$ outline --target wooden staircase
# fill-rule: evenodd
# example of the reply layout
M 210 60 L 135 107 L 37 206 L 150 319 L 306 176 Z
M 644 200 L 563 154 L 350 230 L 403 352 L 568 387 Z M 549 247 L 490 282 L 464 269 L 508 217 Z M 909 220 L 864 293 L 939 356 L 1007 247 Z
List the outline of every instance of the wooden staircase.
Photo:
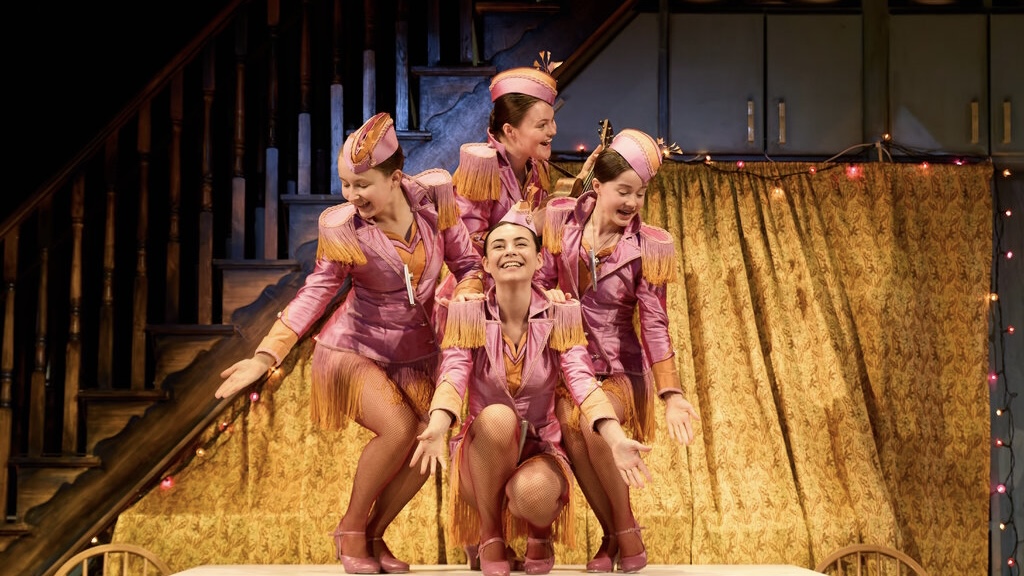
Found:
M 92 141 L 0 225 L 4 270 L 0 407 L 0 487 L 5 495 L 0 533 L 0 573 L 46 576 L 92 541 L 106 542 L 119 514 L 159 482 L 166 471 L 192 449 L 197 436 L 234 401 L 214 399 L 221 369 L 250 354 L 314 265 L 317 215 L 326 207 L 342 201 L 333 162 L 346 134 L 377 110 L 390 110 L 396 118 L 410 173 L 438 166 L 454 171 L 461 143 L 484 140 L 490 104 L 487 83 L 498 69 L 531 64 L 541 48 L 567 58 L 579 47 L 593 49 L 593 33 L 628 17 L 632 2 L 594 1 L 483 2 L 431 0 L 423 2 L 224 0 L 224 9 Z

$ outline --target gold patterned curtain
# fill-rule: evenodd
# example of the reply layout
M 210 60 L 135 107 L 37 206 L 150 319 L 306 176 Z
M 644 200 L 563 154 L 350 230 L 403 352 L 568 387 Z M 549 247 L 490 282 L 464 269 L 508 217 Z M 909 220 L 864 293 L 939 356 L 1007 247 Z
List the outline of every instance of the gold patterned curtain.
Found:
M 979 573 L 988 565 L 989 431 L 987 313 L 992 247 L 991 166 L 857 165 L 857 169 L 794 163 L 748 163 L 744 166 L 666 164 L 650 187 L 644 220 L 669 230 L 679 242 L 679 280 L 669 289 L 670 317 L 683 387 L 703 418 L 694 444 L 681 449 L 660 433 L 648 460 L 655 483 L 634 493 L 634 506 L 653 564 L 788 564 L 811 567 L 833 550 L 854 542 L 886 544 L 909 553 L 933 573 Z M 202 564 L 333 563 L 330 533 L 343 512 L 360 449 L 368 437 L 357 425 L 340 434 L 312 429 L 308 415 L 308 341 L 301 345 L 251 408 L 240 398 L 227 430 L 211 427 L 206 455 L 193 457 L 175 476 L 174 488 L 153 490 L 119 518 L 114 539 L 146 546 L 179 570 Z M 439 524 L 448 490 L 430 480 L 389 530 L 386 540 L 398 556 L 413 563 L 463 562 L 463 553 L 441 543 Z M 558 563 L 584 563 L 599 543 L 600 532 L 578 491 L 578 547 L 557 550 Z

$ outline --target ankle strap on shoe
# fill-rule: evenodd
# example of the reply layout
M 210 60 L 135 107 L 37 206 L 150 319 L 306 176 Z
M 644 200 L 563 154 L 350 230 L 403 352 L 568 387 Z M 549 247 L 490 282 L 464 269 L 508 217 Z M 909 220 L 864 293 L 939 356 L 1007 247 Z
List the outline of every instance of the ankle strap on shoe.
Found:
M 615 532 L 614 534 L 615 536 L 628 534 L 631 533 L 635 533 L 639 534 L 641 530 L 645 530 L 647 527 L 639 526 L 635 526 L 635 527 Z
M 489 545 L 497 542 L 501 542 L 504 546 L 504 537 L 495 537 L 490 539 L 489 539 L 484 542 L 480 543 L 477 550 L 478 555 L 482 555 L 484 549 Z

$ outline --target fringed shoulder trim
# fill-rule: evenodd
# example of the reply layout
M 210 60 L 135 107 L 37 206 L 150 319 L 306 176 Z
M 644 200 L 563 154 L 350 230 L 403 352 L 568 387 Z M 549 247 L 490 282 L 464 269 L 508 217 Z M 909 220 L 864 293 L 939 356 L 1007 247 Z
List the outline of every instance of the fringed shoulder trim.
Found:
M 586 345 L 586 339 L 583 328 L 581 308 L 580 302 L 574 300 L 563 303 L 551 303 L 553 326 L 549 340 L 549 346 L 559 352 L 563 352 L 576 345 Z
M 366 258 L 359 244 L 355 229 L 354 217 L 357 209 L 348 202 L 325 209 L 319 217 L 319 232 L 317 252 L 317 259 L 325 259 L 345 264 L 363 265 L 367 262 Z
M 501 190 L 500 169 L 496 150 L 485 143 L 470 143 L 461 145 L 459 164 L 454 173 L 453 178 L 455 193 L 471 201 L 496 200 L 500 198 Z
M 485 345 L 485 324 L 484 301 L 480 300 L 449 303 L 441 348 L 477 348 Z
M 560 254 L 562 250 L 562 233 L 570 215 L 574 212 L 577 202 L 577 198 L 567 197 L 552 198 L 545 207 L 544 224 L 542 235 L 544 246 L 550 254 Z
M 455 197 L 452 175 L 446 170 L 439 168 L 426 170 L 409 177 L 423 187 L 429 198 L 436 208 L 438 219 L 437 226 L 440 231 L 446 230 L 455 224 L 459 218 L 459 211 Z
M 642 274 L 647 281 L 656 285 L 662 285 L 675 280 L 676 264 L 676 252 L 673 238 L 666 230 L 646 224 L 642 224 L 639 232 L 640 236 L 640 246 L 642 262 Z

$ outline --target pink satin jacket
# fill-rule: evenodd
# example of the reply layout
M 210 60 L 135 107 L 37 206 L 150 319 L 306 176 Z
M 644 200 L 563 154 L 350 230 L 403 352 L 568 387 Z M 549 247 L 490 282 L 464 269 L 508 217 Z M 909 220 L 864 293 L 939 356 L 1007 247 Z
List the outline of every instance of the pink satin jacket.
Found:
M 317 344 L 336 349 L 351 351 L 376 361 L 389 362 L 413 362 L 437 355 L 440 350 L 432 323 L 435 289 L 442 266 L 446 264 L 457 280 L 482 276 L 481 263 L 472 246 L 467 230 L 461 221 L 443 231 L 438 231 L 438 215 L 428 187 L 407 176 L 401 184 L 412 208 L 418 232 L 412 243 L 423 242 L 425 262 L 417 285 L 413 286 L 413 302 L 409 300 L 404 264 L 388 236 L 373 224 L 360 218 L 351 204 L 347 203 L 326 209 L 320 219 L 319 256 L 314 270 L 281 315 L 282 321 L 300 337 L 322 315 L 347 278 L 351 278 L 352 286 L 344 301 L 332 314 L 316 337 Z M 365 257 L 365 263 L 352 262 L 346 255 L 360 251 Z
M 524 187 L 520 187 L 509 161 L 505 147 L 488 132 L 488 146 L 494 149 L 497 155 L 501 187 L 500 197 L 496 200 L 470 200 L 459 195 L 457 199 L 462 218 L 478 250 L 482 254 L 483 237 L 491 227 L 499 221 L 509 210 L 514 205 L 523 200 L 529 200 L 534 211 L 542 206 L 548 194 L 540 172 L 547 170 L 546 163 L 530 159 L 527 163 L 528 178 Z
M 529 423 L 526 442 L 541 442 L 543 451 L 565 455 L 561 443 L 561 433 L 554 409 L 557 385 L 561 376 L 576 403 L 582 406 L 592 425 L 598 419 L 616 417 L 596 380 L 585 347 L 578 344 L 559 352 L 548 345 L 556 322 L 552 304 L 536 284 L 530 307 L 528 335 L 523 360 L 521 385 L 514 396 L 510 393 L 505 375 L 504 342 L 493 287 L 487 291 L 487 301 L 460 303 L 464 306 L 477 306 L 484 315 L 484 345 L 472 348 L 452 347 L 443 349 L 439 377 L 439 384 L 431 409 L 442 408 L 457 416 L 461 414 L 461 401 L 468 395 L 468 412 L 460 432 L 452 441 L 454 446 L 480 411 L 488 405 L 499 403 L 512 407 L 521 419 Z M 578 307 L 572 306 L 570 310 L 579 326 Z M 454 393 L 444 393 L 445 382 L 454 387 Z
M 674 353 L 668 328 L 667 293 L 665 283 L 652 283 L 643 275 L 642 249 L 645 242 L 653 241 L 644 233 L 658 233 L 660 237 L 667 234 L 662 230 L 642 224 L 639 216 L 632 219 L 611 254 L 599 262 L 597 284 L 580 293 L 579 260 L 589 261 L 589 252 L 582 246 L 582 231 L 596 204 L 596 192 L 590 191 L 577 198 L 559 198 L 548 204 L 547 222 L 561 228 L 561 252 L 555 255 L 544 249 L 544 264 L 534 278 L 546 289 L 558 287 L 581 301 L 590 357 L 599 376 L 621 373 L 637 375 L 645 373 L 652 364 L 672 357 Z M 636 333 L 633 321 L 634 309 L 638 309 L 642 344 Z M 552 240 L 545 238 L 545 247 Z M 558 222 L 561 210 L 562 223 Z

